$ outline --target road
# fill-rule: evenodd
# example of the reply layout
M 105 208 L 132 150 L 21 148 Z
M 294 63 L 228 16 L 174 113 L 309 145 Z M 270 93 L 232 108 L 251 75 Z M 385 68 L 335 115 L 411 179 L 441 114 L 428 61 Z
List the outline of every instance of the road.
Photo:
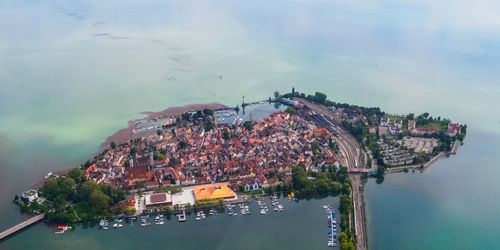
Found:
M 362 178 L 361 173 L 352 172 L 350 171 L 368 170 L 365 164 L 366 156 L 362 162 L 361 159 L 361 154 L 370 155 L 363 152 L 359 143 L 353 136 L 342 128 L 340 115 L 335 113 L 324 106 L 315 104 L 303 99 L 299 101 L 305 105 L 305 111 L 304 115 L 306 119 L 311 121 L 319 128 L 325 128 L 330 132 L 337 143 L 338 143 L 342 157 L 339 161 L 350 170 L 349 177 L 351 179 L 352 191 L 352 198 L 354 206 L 354 226 L 356 241 L 356 248 L 362 250 L 368 249 L 368 245 L 366 229 L 366 224 L 365 205 L 363 192 L 364 188 L 364 181 Z M 373 167 L 370 171 L 376 171 Z

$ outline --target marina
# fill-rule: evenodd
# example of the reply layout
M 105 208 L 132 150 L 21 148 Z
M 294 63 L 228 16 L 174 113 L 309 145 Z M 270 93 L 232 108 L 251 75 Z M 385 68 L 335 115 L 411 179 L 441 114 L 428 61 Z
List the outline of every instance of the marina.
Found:
M 330 247 L 337 247 L 337 228 L 336 224 L 335 213 L 333 209 L 330 205 L 324 205 L 323 208 L 324 208 L 327 215 L 329 232 L 328 230 L 328 239 L 327 246 Z
M 256 197 L 252 199 L 245 198 L 238 202 L 228 203 L 223 206 L 225 207 L 214 208 L 196 209 L 187 211 L 183 209 L 181 213 L 175 214 L 178 222 L 187 222 L 191 216 L 194 216 L 194 221 L 200 222 L 206 220 L 211 217 L 214 218 L 218 218 L 220 214 L 225 214 L 230 217 L 239 216 L 237 215 L 248 216 L 252 215 L 252 209 L 260 212 L 255 214 L 266 215 L 270 211 L 270 207 L 274 212 L 279 213 L 284 211 L 284 206 L 279 203 L 282 201 L 286 201 L 286 198 L 279 198 L 277 194 L 269 196 Z M 142 227 L 152 226 L 153 220 L 155 225 L 165 225 L 171 215 L 164 213 L 153 213 L 145 215 L 130 217 L 118 217 L 112 220 L 112 223 L 107 219 L 100 220 L 98 228 L 100 230 L 108 230 L 111 226 L 115 229 L 119 229 L 124 227 L 124 225 L 128 225 L 132 227 L 139 225 Z M 298 201 L 293 199 L 287 199 L 290 201 Z M 256 201 L 256 204 L 252 205 L 253 201 Z M 139 217 L 141 222 L 137 223 L 137 222 Z M 269 202 L 271 206 L 268 206 Z

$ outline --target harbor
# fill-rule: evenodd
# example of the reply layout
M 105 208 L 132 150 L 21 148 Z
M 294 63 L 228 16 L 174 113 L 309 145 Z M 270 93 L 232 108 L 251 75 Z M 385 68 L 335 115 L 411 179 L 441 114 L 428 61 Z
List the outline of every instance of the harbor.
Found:
M 321 208 L 323 204 L 331 204 L 333 209 L 338 209 L 338 198 L 330 197 L 319 199 L 292 201 L 285 195 L 280 197 L 276 196 L 264 196 L 256 199 L 252 198 L 245 202 L 232 203 L 232 210 L 236 211 L 238 215 L 228 215 L 229 209 L 225 206 L 221 209 L 207 209 L 199 210 L 201 219 L 197 220 L 198 211 L 186 211 L 186 222 L 179 223 L 175 213 L 163 215 L 164 223 L 158 224 L 154 221 L 162 219 L 161 214 L 151 214 L 143 217 L 148 225 L 142 226 L 142 216 L 122 217 L 122 227 L 113 228 L 114 219 L 108 220 L 108 230 L 98 230 L 99 224 L 94 226 L 74 225 L 73 231 L 60 236 L 50 233 L 51 237 L 57 237 L 59 241 L 51 241 L 54 247 L 71 242 L 79 248 L 88 237 L 110 240 L 110 245 L 116 239 L 138 237 L 154 237 L 155 241 L 168 244 L 173 248 L 184 248 L 195 249 L 204 247 L 208 248 L 233 249 L 239 249 L 241 242 L 248 242 L 248 249 L 263 249 L 285 247 L 289 249 L 327 249 L 326 242 L 326 229 L 325 211 Z M 139 247 L 141 243 L 146 247 L 155 245 L 148 241 L 130 243 L 125 248 Z M 249 235 L 265 239 L 270 237 L 274 240 L 266 240 L 262 242 L 246 240 Z M 108 247 L 108 243 L 101 243 L 97 247 L 91 240 L 89 247 L 100 249 Z M 261 215 L 259 201 L 268 208 L 268 213 Z M 278 212 L 273 209 L 279 205 L 283 207 L 282 211 Z M 245 209 L 247 205 L 250 213 L 244 214 L 240 210 Z M 291 231 L 283 230 L 285 228 L 295 228 Z M 47 227 L 43 224 L 38 224 L 42 227 Z M 18 235 L 24 237 L 25 233 Z M 205 213 L 205 219 L 201 214 Z M 232 240 L 226 240 L 228 236 Z M 28 238 L 31 233 L 27 232 Z M 193 236 L 197 240 L 192 240 Z M 223 237 L 225 241 L 220 241 Z M 335 214 L 340 213 L 336 210 Z

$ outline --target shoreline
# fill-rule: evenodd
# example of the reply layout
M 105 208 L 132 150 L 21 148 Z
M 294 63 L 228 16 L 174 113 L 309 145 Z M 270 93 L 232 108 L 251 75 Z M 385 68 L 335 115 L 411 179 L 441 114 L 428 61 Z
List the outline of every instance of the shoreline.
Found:
M 156 133 L 156 130 L 149 130 L 138 134 L 134 134 L 132 130 L 135 122 L 142 120 L 149 119 L 156 117 L 163 117 L 178 116 L 188 111 L 194 111 L 206 109 L 217 109 L 230 108 L 223 104 L 215 102 L 210 103 L 202 104 L 191 104 L 183 106 L 173 107 L 168 108 L 158 112 L 145 111 L 140 113 L 148 116 L 138 119 L 128 121 L 128 127 L 119 130 L 112 135 L 107 137 L 105 141 L 100 145 L 98 150 L 95 154 L 99 153 L 106 149 L 113 141 L 117 144 L 122 144 L 128 142 L 129 140 L 143 137 L 152 135 Z
M 177 117 L 187 112 L 196 111 L 207 109 L 217 110 L 224 109 L 229 109 L 231 108 L 221 103 L 214 102 L 203 104 L 193 104 L 175 107 L 170 107 L 158 112 L 141 112 L 145 117 L 128 121 L 128 127 L 119 130 L 110 136 L 100 145 L 98 151 L 94 154 L 99 154 L 109 147 L 112 141 L 118 145 L 128 143 L 129 141 L 150 136 L 155 135 L 161 123 L 157 123 L 157 118 Z M 358 169 L 358 160 L 365 162 L 361 156 L 362 151 L 352 133 L 345 128 L 341 126 L 341 121 L 338 114 L 333 113 L 323 105 L 314 103 L 304 99 L 298 98 L 301 102 L 306 104 L 303 107 L 314 112 L 305 118 L 303 118 L 318 127 L 326 128 L 339 142 L 347 141 L 346 145 L 341 144 L 345 163 L 349 169 Z M 358 171 L 353 171 L 348 174 L 351 180 L 353 211 L 352 220 L 347 227 L 354 231 L 354 238 L 348 241 L 356 243 L 356 249 L 369 249 L 367 227 L 366 203 L 364 197 L 364 187 L 368 180 Z M 423 165 L 413 165 L 390 168 L 386 168 L 386 173 L 394 173 L 406 171 L 409 169 L 416 169 L 424 171 L 435 162 L 445 155 L 449 156 L 455 154 L 462 141 L 456 140 L 449 152 L 441 152 L 435 156 Z M 142 132 L 135 131 L 137 122 L 155 122 L 154 126 L 151 126 Z M 63 175 L 71 170 L 72 168 L 56 172 L 55 175 Z M 44 181 L 43 179 L 32 187 L 42 186 Z M 321 116 L 314 113 L 318 112 Z

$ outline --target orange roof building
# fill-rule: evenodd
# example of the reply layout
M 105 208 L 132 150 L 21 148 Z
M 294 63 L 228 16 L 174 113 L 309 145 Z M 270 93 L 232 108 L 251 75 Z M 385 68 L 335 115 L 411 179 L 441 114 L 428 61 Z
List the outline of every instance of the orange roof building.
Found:
M 235 197 L 235 193 L 224 183 L 219 183 L 215 184 L 198 186 L 193 187 L 193 191 L 195 196 L 195 200 L 213 199 L 226 198 L 233 198 Z
M 328 132 L 326 128 L 316 128 L 318 129 L 314 129 L 313 132 L 314 137 L 318 138 L 321 137 L 327 138 L 326 137 L 328 136 Z

